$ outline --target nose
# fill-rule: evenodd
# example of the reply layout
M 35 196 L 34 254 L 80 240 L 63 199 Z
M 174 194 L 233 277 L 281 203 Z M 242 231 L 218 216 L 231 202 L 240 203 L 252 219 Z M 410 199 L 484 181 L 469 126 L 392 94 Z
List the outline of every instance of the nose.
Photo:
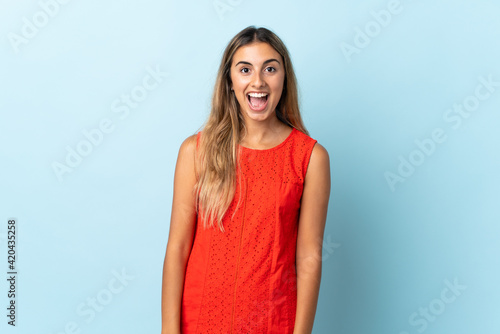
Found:
M 264 82 L 262 75 L 263 75 L 260 71 L 256 71 L 252 81 L 252 85 L 255 87 L 261 87 L 265 86 L 265 80 Z

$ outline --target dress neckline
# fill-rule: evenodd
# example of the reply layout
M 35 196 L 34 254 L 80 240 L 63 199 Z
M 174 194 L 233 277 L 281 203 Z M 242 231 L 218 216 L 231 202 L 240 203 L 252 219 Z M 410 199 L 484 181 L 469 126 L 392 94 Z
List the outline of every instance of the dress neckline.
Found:
M 273 147 L 266 149 L 256 149 L 248 148 L 239 144 L 237 145 L 239 146 L 244 150 L 251 151 L 255 151 L 259 152 L 270 151 L 277 149 L 282 146 L 291 138 L 295 131 L 298 131 L 293 127 L 292 126 L 292 130 L 288 136 L 279 144 Z

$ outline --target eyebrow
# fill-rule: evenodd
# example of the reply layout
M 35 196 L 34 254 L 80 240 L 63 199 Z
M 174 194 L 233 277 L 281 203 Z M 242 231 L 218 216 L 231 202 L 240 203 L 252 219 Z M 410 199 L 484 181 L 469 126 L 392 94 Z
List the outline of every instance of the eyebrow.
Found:
M 264 61 L 263 65 L 267 65 L 266 64 L 274 61 L 281 65 L 279 61 L 278 60 L 273 58 L 274 59 L 269 59 L 265 61 Z M 242 61 L 238 62 L 235 66 L 238 66 L 240 64 L 245 64 L 253 66 L 250 62 Z

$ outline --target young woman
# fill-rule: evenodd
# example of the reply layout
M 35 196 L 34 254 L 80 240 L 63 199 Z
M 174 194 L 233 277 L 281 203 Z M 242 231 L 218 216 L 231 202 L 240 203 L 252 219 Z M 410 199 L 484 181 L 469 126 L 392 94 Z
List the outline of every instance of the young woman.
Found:
M 173 202 L 170 229 L 163 271 L 162 300 L 162 334 L 221 333 L 284 333 L 311 334 L 317 305 L 322 265 L 322 243 L 330 193 L 330 174 L 329 157 L 326 149 L 308 135 L 299 113 L 296 79 L 288 52 L 282 41 L 268 29 L 251 26 L 236 34 L 225 49 L 214 88 L 211 112 L 201 131 L 187 138 L 180 147 L 175 171 Z

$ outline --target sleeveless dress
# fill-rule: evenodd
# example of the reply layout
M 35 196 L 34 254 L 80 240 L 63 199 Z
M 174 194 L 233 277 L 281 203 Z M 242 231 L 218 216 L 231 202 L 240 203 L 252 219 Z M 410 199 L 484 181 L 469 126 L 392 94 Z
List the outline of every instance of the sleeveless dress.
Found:
M 237 182 L 234 199 L 223 219 L 224 233 L 217 227 L 204 229 L 202 221 L 198 215 L 192 249 L 186 267 L 181 310 L 181 330 L 183 334 L 213 333 L 236 334 L 293 334 L 297 302 L 297 286 L 295 260 L 299 211 L 304 181 L 311 153 L 316 140 L 294 128 L 288 137 L 280 144 L 270 149 L 258 150 L 239 146 L 242 177 L 243 182 Z M 240 206 L 236 209 L 240 194 L 242 195 Z M 199 145 L 200 131 L 197 135 Z

